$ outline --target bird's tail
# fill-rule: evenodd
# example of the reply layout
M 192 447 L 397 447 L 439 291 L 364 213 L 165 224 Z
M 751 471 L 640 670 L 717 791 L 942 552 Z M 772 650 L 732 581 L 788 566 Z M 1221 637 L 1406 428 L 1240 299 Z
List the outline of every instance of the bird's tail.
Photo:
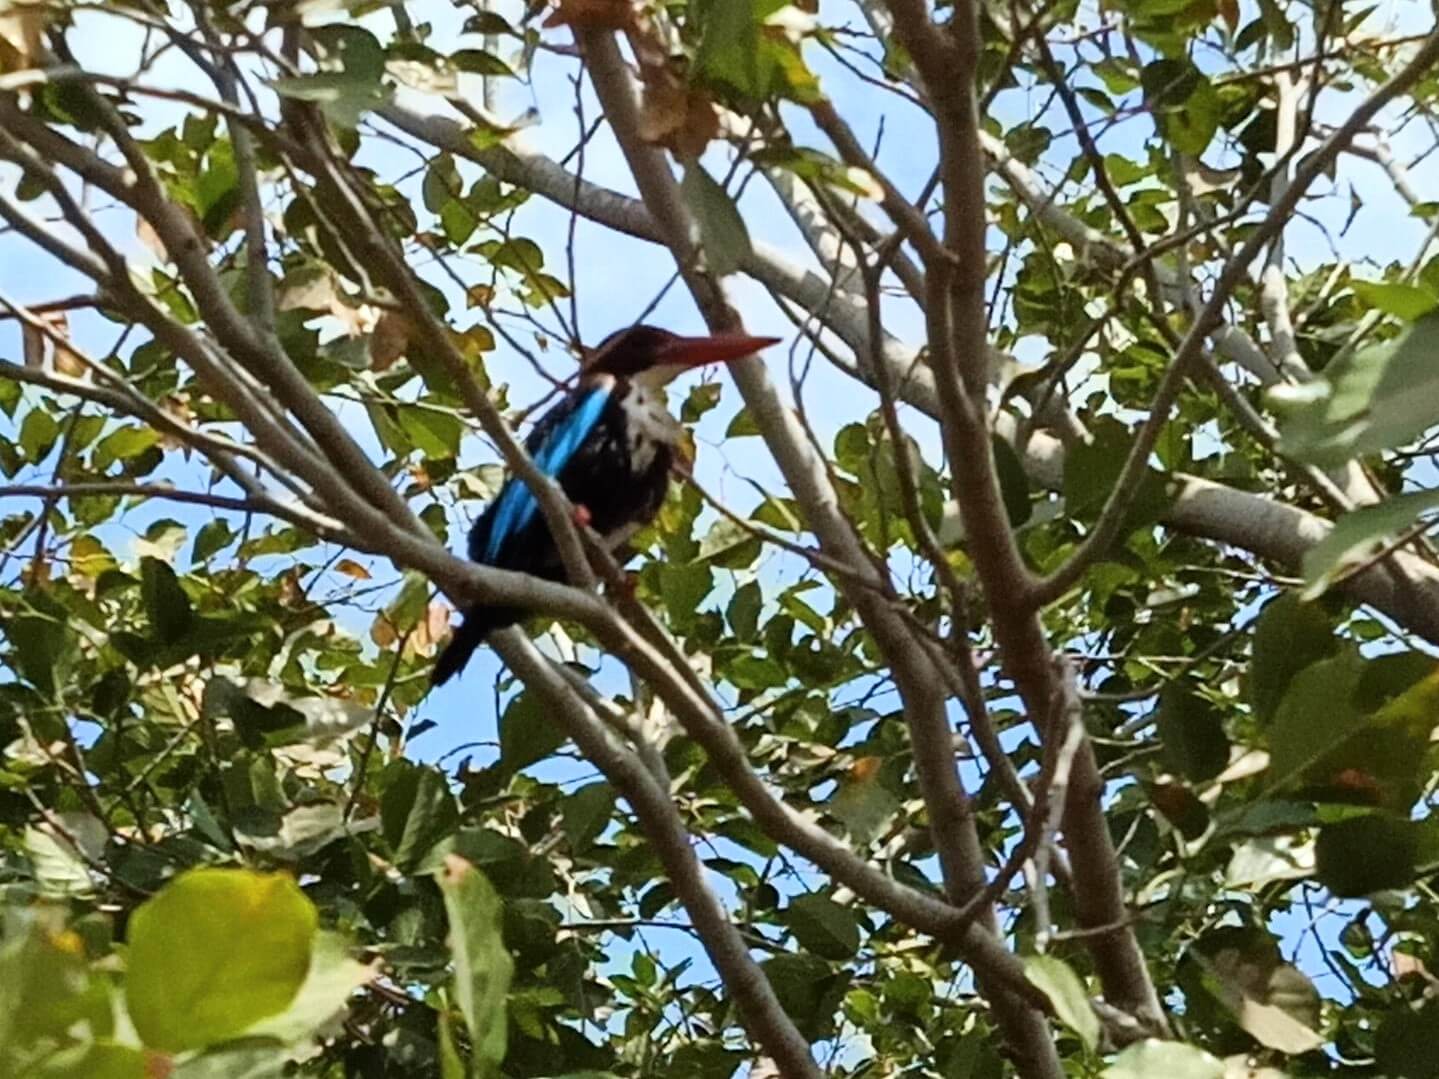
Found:
M 464 668 L 472 654 L 492 631 L 514 625 L 525 616 L 521 608 L 501 606 L 481 606 L 470 608 L 449 642 L 438 657 L 431 673 L 431 686 L 440 686 Z

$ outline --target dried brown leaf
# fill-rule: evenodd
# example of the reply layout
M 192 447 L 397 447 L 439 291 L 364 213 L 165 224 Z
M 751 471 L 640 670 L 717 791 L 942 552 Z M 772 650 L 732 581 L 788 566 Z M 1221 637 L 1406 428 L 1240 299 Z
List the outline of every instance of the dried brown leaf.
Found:
M 370 629 L 370 638 L 379 648 L 386 649 L 392 647 L 399 639 L 399 634 L 386 613 L 382 612 L 376 618 Z
M 42 330 L 29 323 L 23 323 L 22 328 L 22 338 L 24 366 L 33 369 L 43 368 L 46 350 L 46 339 Z
M 338 560 L 334 567 L 336 571 L 357 580 L 369 580 L 372 576 L 366 567 L 355 561 L 347 558 Z
M 412 324 L 408 317 L 398 312 L 387 310 L 380 317 L 373 330 L 370 344 L 371 366 L 375 371 L 384 371 L 405 354 L 412 331 Z
M 0 8 L 0 70 L 13 71 L 44 66 L 47 53 L 44 42 L 44 34 L 47 23 L 54 17 L 56 9 L 45 3 L 26 3 L 13 1 Z

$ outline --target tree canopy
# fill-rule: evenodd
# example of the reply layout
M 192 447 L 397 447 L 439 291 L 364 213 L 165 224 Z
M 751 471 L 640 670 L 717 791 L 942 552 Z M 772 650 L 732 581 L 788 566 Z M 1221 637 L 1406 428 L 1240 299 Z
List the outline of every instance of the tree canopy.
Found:
M 1426 5 L 1289 0 L 635 2 L 10 0 L 0 13 L 0 1016 L 0 1072 L 17 1079 L 914 1076 L 1439 1076 L 1439 826 L 1435 822 L 1439 563 L 1433 543 L 1439 410 L 1439 38 Z M 784 334 L 785 346 L 671 392 L 696 450 L 626 567 L 606 555 L 552 484 L 534 488 L 569 557 L 570 585 L 469 564 L 463 534 L 508 471 L 535 480 L 521 436 L 572 377 L 582 346 L 634 321 Z M 476 602 L 523 606 L 533 617 L 496 635 L 464 679 L 430 695 L 427 671 L 457 609 Z

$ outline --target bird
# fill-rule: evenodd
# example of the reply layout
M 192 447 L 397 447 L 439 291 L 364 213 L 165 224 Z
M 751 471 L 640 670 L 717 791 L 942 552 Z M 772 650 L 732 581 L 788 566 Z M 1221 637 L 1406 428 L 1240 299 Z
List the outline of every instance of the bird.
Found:
M 740 359 L 779 342 L 780 338 L 731 333 L 706 336 L 685 336 L 641 323 L 616 331 L 584 355 L 576 387 L 540 418 L 524 442 L 538 470 L 557 482 L 575 508 L 576 521 L 593 527 L 611 552 L 617 552 L 660 511 L 684 430 L 666 406 L 665 386 L 685 370 Z M 566 578 L 563 562 L 536 499 L 524 481 L 511 475 L 472 527 L 468 539 L 468 557 L 478 563 L 560 582 Z M 431 685 L 439 687 L 459 672 L 490 632 L 522 621 L 526 611 L 516 606 L 478 604 L 470 607 L 432 668 Z

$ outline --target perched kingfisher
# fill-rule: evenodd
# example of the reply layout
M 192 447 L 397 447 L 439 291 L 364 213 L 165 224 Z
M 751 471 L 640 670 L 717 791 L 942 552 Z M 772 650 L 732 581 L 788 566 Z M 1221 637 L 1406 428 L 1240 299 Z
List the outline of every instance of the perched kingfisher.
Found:
M 538 421 L 526 440 L 526 448 L 541 472 L 556 480 L 575 507 L 577 520 L 592 526 L 611 551 L 619 551 L 660 509 L 684 428 L 667 410 L 664 387 L 683 371 L 707 364 L 740 359 L 780 340 L 736 334 L 689 337 L 638 324 L 614 333 L 585 355 L 577 387 Z M 522 480 L 511 476 L 469 532 L 469 558 L 487 565 L 559 581 L 565 577 L 563 563 L 534 495 Z M 507 606 L 477 606 L 470 608 L 433 668 L 431 683 L 440 686 L 461 669 L 490 631 L 512 625 L 524 618 L 524 609 Z

